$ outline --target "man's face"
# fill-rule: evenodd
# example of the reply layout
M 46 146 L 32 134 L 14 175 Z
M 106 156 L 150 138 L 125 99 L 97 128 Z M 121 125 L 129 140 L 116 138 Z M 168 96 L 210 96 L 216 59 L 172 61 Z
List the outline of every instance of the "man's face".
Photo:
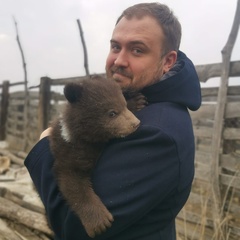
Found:
M 139 90 L 158 81 L 165 71 L 165 57 L 161 57 L 163 53 L 163 48 L 164 35 L 162 30 L 154 18 L 146 16 L 141 19 L 133 18 L 128 20 L 124 16 L 116 26 L 113 32 L 111 42 L 110 51 L 106 63 L 106 69 L 107 77 L 116 81 L 120 85 L 123 90 Z

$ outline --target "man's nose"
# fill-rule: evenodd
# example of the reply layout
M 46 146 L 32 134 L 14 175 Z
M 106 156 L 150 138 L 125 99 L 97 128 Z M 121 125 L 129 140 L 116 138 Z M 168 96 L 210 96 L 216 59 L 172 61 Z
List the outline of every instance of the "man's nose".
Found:
M 129 64 L 128 59 L 126 52 L 125 53 L 122 49 L 122 51 L 120 51 L 116 57 L 115 61 L 114 62 L 115 65 L 117 66 L 124 67 L 128 67 Z

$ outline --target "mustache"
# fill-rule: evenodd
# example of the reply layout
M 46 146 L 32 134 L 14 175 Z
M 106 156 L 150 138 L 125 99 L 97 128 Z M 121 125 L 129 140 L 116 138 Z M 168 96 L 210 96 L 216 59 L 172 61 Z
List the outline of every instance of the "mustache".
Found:
M 112 74 L 117 73 L 129 78 L 132 78 L 133 75 L 129 72 L 124 69 L 125 68 L 113 66 L 111 69 Z

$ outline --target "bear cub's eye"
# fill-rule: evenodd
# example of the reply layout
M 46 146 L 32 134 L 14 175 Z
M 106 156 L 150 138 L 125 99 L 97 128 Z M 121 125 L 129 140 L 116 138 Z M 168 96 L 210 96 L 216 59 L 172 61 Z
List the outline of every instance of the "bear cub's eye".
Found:
M 108 112 L 109 117 L 113 118 L 113 117 L 117 116 L 117 112 L 113 110 Z

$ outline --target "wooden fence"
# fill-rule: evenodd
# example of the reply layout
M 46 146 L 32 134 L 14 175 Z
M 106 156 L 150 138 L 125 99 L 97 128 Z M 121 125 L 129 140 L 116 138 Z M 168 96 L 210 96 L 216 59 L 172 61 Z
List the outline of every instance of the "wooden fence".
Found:
M 212 169 L 212 147 L 214 123 L 216 122 L 215 113 L 217 106 L 217 98 L 218 88 L 202 89 L 203 104 L 198 112 L 191 112 L 191 116 L 193 121 L 196 146 L 195 171 L 195 177 L 191 194 L 189 199 L 186 205 L 179 215 L 177 220 L 177 224 L 179 236 L 185 236 L 179 239 L 200 239 L 205 240 L 212 239 L 240 239 L 240 149 L 240 86 L 228 87 L 228 92 L 225 115 L 224 116 L 224 125 L 221 142 L 222 142 L 219 152 L 219 158 L 218 185 L 220 189 L 221 203 L 219 225 L 219 230 L 214 227 L 216 219 L 213 211 L 216 204 L 215 194 L 213 189 L 212 176 L 214 173 Z M 217 238 L 217 235 L 222 237 Z
M 214 133 L 215 114 L 218 104 L 219 87 L 209 88 L 202 88 L 202 93 L 203 103 L 200 109 L 196 112 L 190 112 L 193 121 L 196 144 L 196 170 L 194 182 L 190 197 L 186 205 L 177 218 L 178 239 L 205 239 L 219 239 L 215 237 L 217 230 L 224 236 L 222 239 L 240 239 L 240 167 L 240 86 L 228 87 L 223 130 L 221 137 L 221 147 L 219 150 L 219 158 L 217 159 L 219 166 L 218 180 L 218 185 L 221 190 L 221 207 L 220 224 L 219 229 L 216 229 L 215 222 L 215 215 L 213 210 L 215 205 L 215 193 L 213 189 L 212 178 L 213 173 L 212 164 L 212 144 Z M 54 117 L 58 114 L 64 100 L 64 96 L 58 91 L 54 91 L 55 86 L 62 86 L 71 81 L 81 81 L 86 77 L 82 77 L 59 79 L 51 79 L 43 76 L 40 83 L 39 89 L 29 91 L 29 104 L 27 129 L 24 129 L 24 119 L 23 115 L 24 109 L 24 91 L 9 93 L 7 90 L 11 84 L 6 82 L 0 86 L 2 88 L 1 101 L 1 132 L 1 138 L 5 137 L 9 144 L 11 149 L 18 150 L 23 150 L 23 146 L 24 131 L 27 131 L 27 149 L 24 150 L 28 152 L 38 139 L 39 133 L 47 127 Z M 205 82 L 212 77 L 217 77 L 221 76 L 221 64 L 209 64 L 207 65 L 195 66 L 201 82 Z M 240 76 L 240 61 L 230 63 L 230 76 Z
M 0 96 L 0 140 L 5 140 L 6 138 L 6 131 L 7 121 L 9 109 L 9 105 L 10 101 L 13 97 L 14 96 L 10 96 L 10 88 L 16 86 L 22 85 L 25 83 L 23 82 L 10 83 L 10 81 L 6 80 L 1 84 L 0 85 L 0 91 L 1 89 Z M 19 111 L 21 115 L 21 113 L 23 111 Z

